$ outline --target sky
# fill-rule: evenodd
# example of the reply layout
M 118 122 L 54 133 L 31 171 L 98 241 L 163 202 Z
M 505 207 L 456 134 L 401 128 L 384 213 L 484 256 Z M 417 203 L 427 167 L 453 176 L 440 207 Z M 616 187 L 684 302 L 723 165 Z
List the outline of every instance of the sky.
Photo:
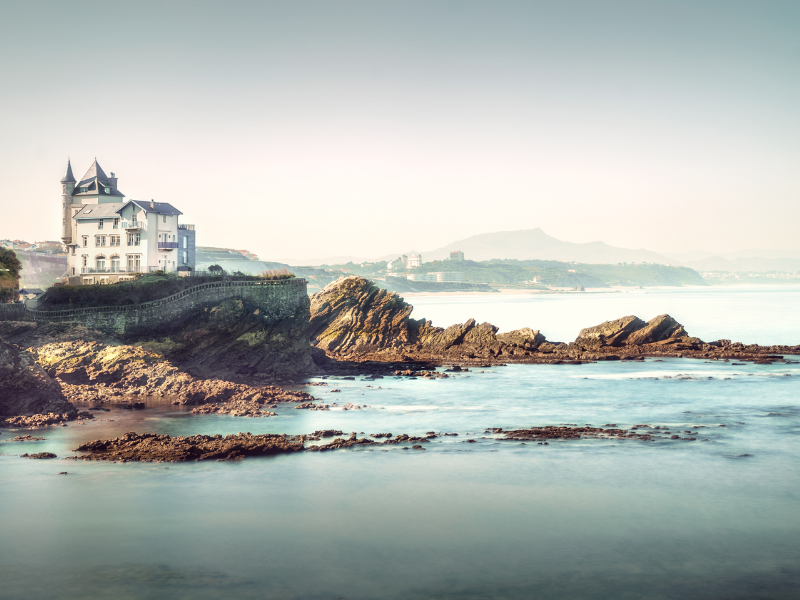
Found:
M 198 244 L 251 250 L 266 260 L 308 259 L 347 255 L 368 258 L 407 251 L 432 249 L 475 234 L 540 227 L 550 235 L 573 242 L 603 241 L 612 245 L 666 252 L 731 251 L 749 248 L 800 249 L 800 3 L 794 1 L 444 1 L 348 1 L 104 2 L 26 0 L 0 2 L 0 238 L 58 239 L 60 234 L 60 181 L 69 157 L 78 178 L 94 160 L 119 177 L 119 189 L 129 198 L 171 202 L 197 227 Z

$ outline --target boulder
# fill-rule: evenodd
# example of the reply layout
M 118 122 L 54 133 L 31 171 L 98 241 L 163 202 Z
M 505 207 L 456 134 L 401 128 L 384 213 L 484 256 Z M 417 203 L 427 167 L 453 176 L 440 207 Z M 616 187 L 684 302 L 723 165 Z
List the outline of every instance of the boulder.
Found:
M 65 397 L 60 386 L 36 361 L 36 357 L 32 352 L 24 350 L 13 344 L 0 340 L 0 417 L 30 416 L 51 413 L 73 417 L 77 414 L 77 410 Z

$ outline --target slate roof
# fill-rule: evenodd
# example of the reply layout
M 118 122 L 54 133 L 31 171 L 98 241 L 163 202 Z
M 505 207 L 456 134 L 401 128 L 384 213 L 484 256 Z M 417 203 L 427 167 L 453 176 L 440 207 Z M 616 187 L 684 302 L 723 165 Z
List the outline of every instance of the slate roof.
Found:
M 76 181 L 73 174 L 71 166 L 71 161 L 68 160 L 68 163 L 65 174 L 60 183 L 75 183 Z
M 135 200 L 130 200 L 121 205 L 117 212 L 120 212 L 127 204 L 132 203 L 139 207 L 147 213 L 153 213 L 172 216 L 175 215 L 182 215 L 183 213 L 169 203 Z
M 88 187 L 87 195 L 94 195 L 124 197 L 122 193 L 112 187 L 107 176 L 95 159 L 89 169 L 75 187 L 74 196 L 79 196 L 85 194 L 80 192 L 80 187 Z M 105 187 L 109 187 L 109 193 L 105 192 Z
M 40 295 L 44 293 L 43 289 L 37 288 L 23 288 L 25 289 L 21 289 L 16 293 L 21 294 L 33 294 Z
M 117 213 L 126 203 L 120 203 L 115 203 L 87 204 L 72 218 L 77 219 L 119 218 Z

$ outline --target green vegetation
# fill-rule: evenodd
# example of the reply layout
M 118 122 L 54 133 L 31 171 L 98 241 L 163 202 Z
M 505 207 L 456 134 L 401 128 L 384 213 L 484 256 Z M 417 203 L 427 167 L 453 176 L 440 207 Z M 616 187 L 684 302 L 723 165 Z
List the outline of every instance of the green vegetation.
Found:
M 46 310 L 51 307 L 60 309 L 105 306 L 119 306 L 136 304 L 166 297 L 180 292 L 190 287 L 204 283 L 220 281 L 250 281 L 283 279 L 295 277 L 290 273 L 282 273 L 275 275 L 256 276 L 240 275 L 231 276 L 225 275 L 213 275 L 185 277 L 158 272 L 144 275 L 134 281 L 117 283 L 110 285 L 97 285 L 61 286 L 49 288 L 40 298 L 39 307 Z
M 446 260 L 427 262 L 409 272 L 420 274 L 435 272 L 464 272 L 465 282 L 501 285 L 520 285 L 540 276 L 542 286 L 566 287 L 653 286 L 709 285 L 698 273 L 690 268 L 649 263 L 631 264 L 591 264 L 541 260 L 528 260 L 494 259 L 487 261 L 452 261 Z M 338 271 L 373 278 L 386 276 L 386 264 L 382 262 L 357 264 L 351 262 L 346 264 L 325 266 L 330 272 Z
M 15 253 L 11 250 L 0 248 L 0 303 L 5 303 L 10 302 L 16 299 L 19 288 L 19 279 L 22 266 Z

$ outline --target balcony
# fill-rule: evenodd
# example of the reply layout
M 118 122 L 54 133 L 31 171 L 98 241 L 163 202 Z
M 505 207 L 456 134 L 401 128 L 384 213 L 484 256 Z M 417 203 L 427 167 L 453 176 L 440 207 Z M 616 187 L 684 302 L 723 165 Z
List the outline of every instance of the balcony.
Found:
M 81 274 L 115 274 L 119 273 L 123 274 L 130 273 L 152 273 L 161 269 L 157 266 L 153 266 L 139 265 L 141 266 L 128 268 L 123 266 L 115 267 L 96 268 L 94 267 L 81 267 Z
M 174 249 L 178 249 L 179 245 L 178 242 L 164 242 L 158 241 L 158 250 L 171 251 Z
M 147 231 L 147 221 L 141 221 L 137 220 L 135 221 L 122 221 L 120 226 L 124 229 L 129 230 Z

